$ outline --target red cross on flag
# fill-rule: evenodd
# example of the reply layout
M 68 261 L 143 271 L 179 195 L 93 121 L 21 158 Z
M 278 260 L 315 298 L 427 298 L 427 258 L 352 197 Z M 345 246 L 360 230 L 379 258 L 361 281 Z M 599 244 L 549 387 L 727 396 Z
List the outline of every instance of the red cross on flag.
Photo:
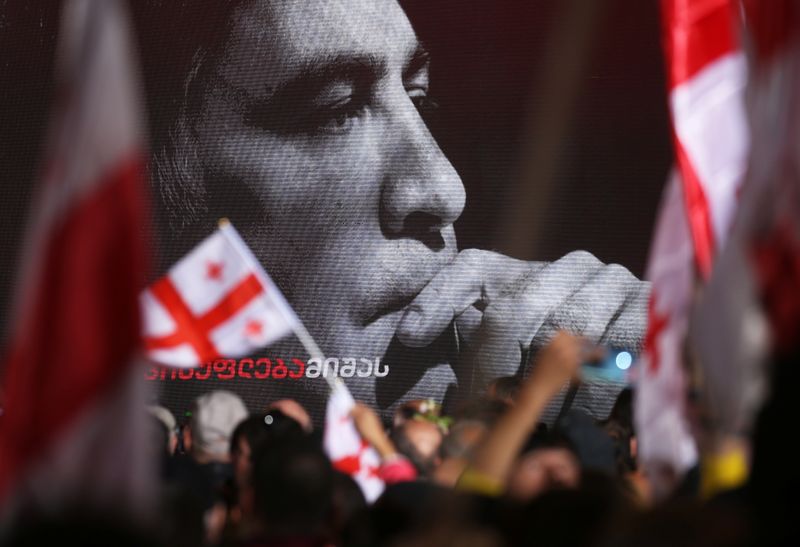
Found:
M 376 450 L 363 440 L 356 429 L 351 412 L 356 403 L 343 381 L 337 381 L 332 385 L 327 404 L 325 432 L 323 441 L 325 450 L 336 469 L 349 475 L 358 483 L 368 502 L 372 503 L 382 494 L 385 485 L 379 474 L 381 460 Z
M 144 340 L 149 357 L 157 362 L 180 367 L 196 366 L 221 356 L 236 357 L 247 355 L 293 332 L 299 323 L 298 318 L 273 282 L 231 224 L 223 220 L 220 228 L 170 269 L 168 273 L 145 290 L 141 297 L 144 320 Z

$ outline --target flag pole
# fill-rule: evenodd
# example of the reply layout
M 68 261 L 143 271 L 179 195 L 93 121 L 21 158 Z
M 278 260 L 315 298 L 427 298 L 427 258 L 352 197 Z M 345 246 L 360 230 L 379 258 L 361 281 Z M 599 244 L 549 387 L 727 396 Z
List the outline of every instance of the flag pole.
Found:
M 274 292 L 272 296 L 278 303 L 278 311 L 286 322 L 291 325 L 292 331 L 299 340 L 310 357 L 324 362 L 325 358 L 323 353 L 298 316 L 293 312 L 289 315 L 290 306 L 279 290 Z M 248 265 L 255 273 L 263 287 L 275 286 L 261 264 L 252 253 L 235 228 L 227 218 L 223 218 L 218 221 L 218 226 L 220 230 Z M 335 378 L 330 377 L 326 374 L 322 374 L 330 388 L 334 389 L 336 385 Z

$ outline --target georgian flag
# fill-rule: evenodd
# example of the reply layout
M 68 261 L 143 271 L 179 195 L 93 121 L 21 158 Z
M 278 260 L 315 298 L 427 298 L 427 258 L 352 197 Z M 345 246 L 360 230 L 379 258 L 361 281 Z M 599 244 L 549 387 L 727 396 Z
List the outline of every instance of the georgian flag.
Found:
M 641 358 L 635 395 L 635 416 L 638 441 L 638 459 L 653 478 L 654 491 L 659 498 L 665 496 L 673 485 L 661 483 L 658 479 L 666 470 L 668 476 L 684 472 L 697 462 L 698 453 L 686 416 L 685 406 L 687 383 L 683 363 L 684 341 L 687 335 L 695 276 L 694 263 L 694 250 L 689 230 L 680 175 L 673 173 L 661 198 L 660 209 L 651 249 L 651 255 L 646 277 L 653 283 L 648 312 L 648 326 Z
M 699 359 L 703 362 L 707 396 L 714 411 L 713 422 L 722 430 L 733 433 L 748 433 L 769 389 L 769 358 L 790 354 L 798 348 L 800 328 L 800 178 L 798 144 L 800 136 L 800 111 L 797 99 L 800 93 L 800 6 L 793 0 L 774 0 L 767 2 L 748 0 L 743 3 L 751 54 L 748 110 L 752 134 L 749 167 L 741 195 L 741 203 L 729 241 L 719 258 L 717 267 L 694 311 L 692 335 Z
M 144 319 L 144 340 L 148 355 L 154 361 L 179 367 L 194 367 L 221 356 L 230 357 L 244 356 L 272 343 L 292 332 L 299 323 L 297 316 L 231 224 L 223 220 L 221 227 L 171 268 L 168 273 L 145 290 L 141 296 Z
M 379 474 L 381 460 L 376 450 L 360 437 L 351 414 L 355 401 L 343 381 L 336 381 L 331 387 L 326 410 L 326 422 L 323 442 L 325 451 L 336 469 L 349 475 L 357 482 L 369 503 L 374 502 L 383 492 L 385 485 Z
M 153 462 L 148 446 L 150 434 L 143 410 L 147 397 L 139 361 L 141 342 L 138 296 L 145 282 L 149 259 L 141 228 L 147 225 L 148 210 L 142 101 L 131 30 L 125 2 L 114 0 L 71 0 L 63 2 L 56 54 L 56 97 L 37 195 L 33 202 L 19 281 L 13 331 L 3 363 L 4 410 L 0 423 L 0 521 L 13 518 L 16 509 L 57 511 L 83 504 L 142 515 L 156 507 Z
M 747 81 L 746 59 L 739 46 L 738 32 L 740 23 L 737 4 L 729 0 L 662 0 L 663 28 L 669 87 L 669 101 L 677 166 L 681 176 L 688 223 L 698 270 L 705 281 L 710 276 L 715 256 L 726 240 L 737 208 L 738 190 L 746 169 L 750 136 L 744 108 L 744 91 Z
M 669 98 L 677 170 L 665 191 L 649 257 L 647 277 L 653 283 L 649 306 L 648 325 L 636 392 L 635 409 L 640 461 L 654 478 L 679 475 L 696 463 L 697 451 L 690 432 L 685 409 L 688 384 L 683 357 L 691 307 L 697 284 L 708 279 L 714 266 L 715 257 L 727 238 L 738 203 L 738 194 L 747 163 L 749 136 L 744 109 L 744 90 L 747 80 L 746 60 L 738 46 L 738 7 L 729 0 L 662 0 L 662 25 L 669 86 Z M 665 495 L 673 485 L 655 484 L 657 495 Z

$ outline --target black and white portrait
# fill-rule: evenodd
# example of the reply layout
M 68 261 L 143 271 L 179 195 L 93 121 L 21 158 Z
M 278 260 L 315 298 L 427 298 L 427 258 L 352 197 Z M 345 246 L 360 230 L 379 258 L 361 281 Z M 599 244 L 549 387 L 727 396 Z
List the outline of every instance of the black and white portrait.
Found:
M 345 378 L 354 396 L 389 415 L 403 400 L 432 398 L 452 406 L 482 391 L 494 378 L 525 374 L 531 357 L 559 328 L 578 333 L 597 343 L 638 351 L 644 335 L 649 284 L 640 280 L 657 188 L 663 183 L 668 157 L 663 112 L 636 111 L 623 94 L 605 107 L 602 101 L 627 77 L 619 66 L 602 66 L 603 48 L 617 48 L 611 36 L 597 37 L 598 51 L 586 64 L 576 100 L 577 110 L 595 117 L 569 122 L 549 209 L 530 208 L 540 219 L 538 256 L 508 256 L 502 239 L 526 237 L 500 231 L 504 212 L 516 198 L 512 190 L 527 153 L 525 136 L 537 122 L 535 92 L 548 79 L 547 49 L 558 2 L 472 2 L 399 2 L 395 0 L 249 0 L 218 2 L 152 1 L 132 6 L 140 38 L 151 138 L 150 168 L 160 274 L 216 228 L 217 219 L 229 217 L 328 358 L 377 360 L 387 375 Z M 179 411 L 201 392 L 222 387 L 240 393 L 253 411 L 277 398 L 294 397 L 320 418 L 327 384 L 318 379 L 264 380 L 237 377 L 227 381 L 164 381 L 158 386 L 164 402 Z M 607 412 L 620 385 L 595 384 L 582 387 L 576 401 L 599 415 Z M 252 357 L 308 359 L 299 341 L 289 337 Z M 644 92 L 659 87 L 658 66 L 633 81 L 642 100 L 661 105 Z M 656 53 L 658 43 L 645 29 L 627 30 L 646 42 Z M 632 52 L 627 62 L 646 64 Z

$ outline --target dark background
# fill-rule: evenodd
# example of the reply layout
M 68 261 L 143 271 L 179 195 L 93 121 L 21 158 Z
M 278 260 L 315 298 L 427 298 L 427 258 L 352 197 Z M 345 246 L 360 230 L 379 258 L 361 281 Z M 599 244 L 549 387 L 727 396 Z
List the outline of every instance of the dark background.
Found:
M 605 262 L 620 262 L 638 276 L 643 276 L 657 203 L 671 161 L 664 81 L 659 36 L 658 3 L 654 0 L 591 0 L 603 3 L 564 139 L 557 156 L 554 188 L 542 210 L 538 238 L 530 243 L 537 259 L 553 260 L 574 249 L 586 249 Z M 419 35 L 433 55 L 431 92 L 441 106 L 433 131 L 439 143 L 460 174 L 467 189 L 467 206 L 456 226 L 460 247 L 490 248 L 507 252 L 517 234 L 505 233 L 503 220 L 517 200 L 513 183 L 519 176 L 526 127 L 535 126 L 542 101 L 541 89 L 557 67 L 547 49 L 555 25 L 563 15 L 564 0 L 417 0 L 402 2 Z M 53 93 L 53 59 L 60 1 L 0 0 L 0 215 L 0 339 L 4 339 L 10 322 L 8 312 L 30 197 Z M 179 83 L 176 79 L 193 50 L 175 41 L 182 36 L 193 37 L 220 30 L 211 13 L 220 2 L 151 0 L 132 2 L 150 106 L 150 124 L 157 133 L 161 110 L 173 107 L 151 99 Z

